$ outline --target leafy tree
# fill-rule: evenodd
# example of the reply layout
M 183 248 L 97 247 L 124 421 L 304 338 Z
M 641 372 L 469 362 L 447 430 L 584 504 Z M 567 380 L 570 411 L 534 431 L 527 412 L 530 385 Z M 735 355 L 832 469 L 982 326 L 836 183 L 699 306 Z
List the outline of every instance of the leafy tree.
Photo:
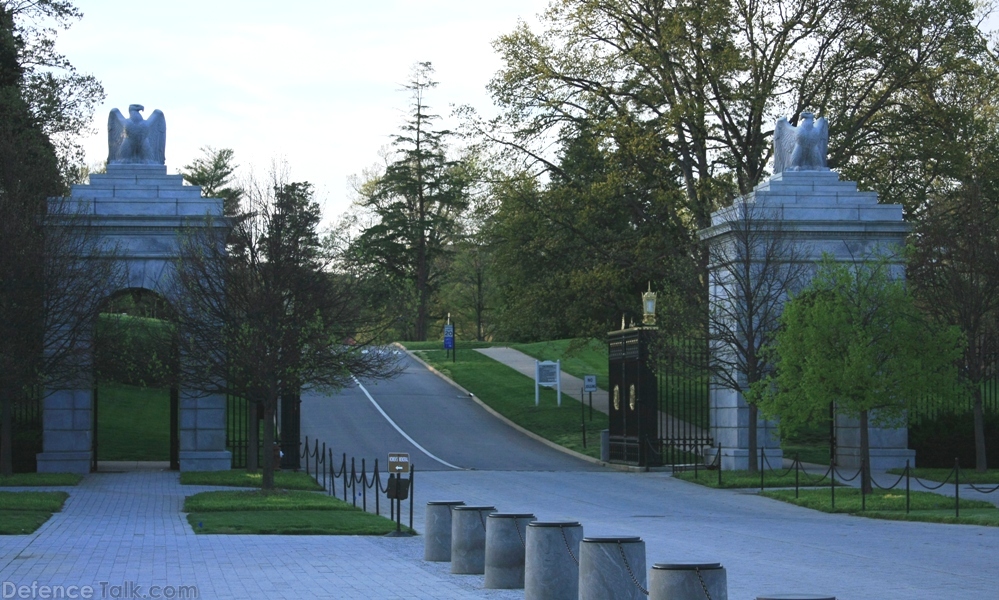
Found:
M 432 80 L 433 69 L 429 61 L 416 64 L 411 80 L 405 87 L 411 94 L 411 109 L 407 120 L 393 142 L 394 156 L 386 166 L 383 174 L 369 181 L 362 187 L 360 204 L 376 215 L 377 221 L 365 229 L 356 241 L 356 250 L 365 262 L 391 278 L 406 284 L 403 289 L 410 289 L 415 317 L 410 338 L 417 340 L 426 340 L 433 296 L 440 283 L 443 272 L 438 266 L 460 234 L 460 217 L 469 205 L 468 189 L 471 181 L 468 162 L 450 160 L 446 154 L 450 131 L 434 129 L 434 123 L 439 117 L 431 113 L 425 95 L 438 84 Z
M 785 301 L 804 286 L 808 270 L 804 254 L 790 231 L 784 227 L 780 212 L 757 203 L 738 202 L 716 217 L 725 237 L 711 248 L 712 267 L 709 288 L 708 329 L 709 349 L 709 368 L 716 384 L 739 393 L 747 400 L 749 411 L 748 445 L 750 449 L 749 470 L 756 472 L 758 464 L 756 457 L 758 445 L 758 408 L 750 391 L 772 371 L 771 357 L 765 349 L 775 341 Z
M 229 220 L 229 228 L 217 223 L 184 238 L 178 268 L 177 287 L 172 294 L 172 303 L 177 309 L 182 378 L 186 386 L 205 394 L 233 394 L 246 398 L 264 411 L 264 449 L 273 447 L 275 413 L 281 396 L 297 395 L 303 386 L 334 391 L 352 383 L 354 377 L 384 377 L 393 374 L 387 354 L 363 351 L 377 333 L 363 320 L 363 301 L 349 276 L 337 270 L 337 257 L 321 239 L 317 230 L 321 215 L 310 183 L 282 181 L 275 176 L 269 186 L 250 186 L 239 219 Z M 264 451 L 263 488 L 272 489 L 274 468 L 272 452 Z
M 866 467 L 870 466 L 869 424 L 895 425 L 904 423 L 905 415 L 916 399 L 927 395 L 942 398 L 953 392 L 958 383 L 955 363 L 964 348 L 958 328 L 936 326 L 919 312 L 903 281 L 891 277 L 892 264 L 885 259 L 852 265 L 838 264 L 825 257 L 809 287 L 786 304 L 781 320 L 782 327 L 772 347 L 777 374 L 755 385 L 751 392 L 765 414 L 779 418 L 782 432 L 795 430 L 825 412 L 832 402 L 840 413 L 859 419 L 861 460 Z M 864 468 L 863 489 L 871 491 L 870 469 Z
M 915 224 L 910 257 L 909 275 L 920 305 L 941 322 L 959 327 L 966 341 L 960 372 L 971 393 L 973 414 L 973 432 L 977 470 L 984 472 L 987 466 L 982 384 L 995 377 L 999 351 L 999 129 L 996 124 L 999 113 L 999 80 L 995 69 L 972 66 L 968 70 L 950 75 L 945 85 L 938 86 L 923 96 L 925 128 L 939 132 L 934 140 L 932 169 L 922 189 L 923 202 L 913 208 Z
M 86 227 L 86 209 L 59 198 L 65 192 L 58 158 L 41 119 L 28 100 L 32 65 L 26 62 L 40 35 L 21 21 L 45 12 L 49 3 L 4 3 L 0 3 L 0 215 L 0 310 L 0 473 L 11 473 L 12 404 L 37 397 L 40 389 L 56 389 L 90 380 L 90 353 L 86 343 L 101 303 L 121 280 L 121 264 L 114 260 L 113 249 L 103 247 Z
M 496 307 L 496 299 L 499 293 L 492 268 L 493 262 L 492 250 L 473 235 L 456 244 L 453 258 L 450 262 L 440 296 L 442 310 L 450 313 L 460 330 L 472 330 L 475 340 L 484 341 L 491 338 L 495 325 L 491 316 Z
M 234 181 L 234 176 L 238 165 L 235 164 L 234 151 L 228 148 L 216 149 L 209 146 L 201 148 L 203 156 L 194 160 L 191 164 L 185 165 L 181 173 L 186 181 L 193 185 L 201 186 L 203 196 L 223 199 L 223 213 L 227 216 L 234 216 L 238 210 L 243 191 Z
M 771 125 L 780 115 L 795 118 L 804 109 L 835 116 L 829 164 L 842 167 L 880 142 L 897 125 L 892 108 L 912 86 L 941 78 L 958 58 L 983 53 L 985 40 L 976 27 L 976 4 L 967 0 L 910 0 L 843 2 L 836 0 L 765 0 L 757 3 L 714 0 L 552 0 L 537 32 L 524 23 L 494 43 L 505 64 L 489 86 L 495 100 L 506 112 L 483 129 L 488 136 L 546 171 L 554 168 L 547 149 L 565 127 L 599 127 L 622 147 L 639 138 L 646 168 L 674 178 L 686 193 L 682 213 L 696 229 L 710 226 L 710 212 L 735 193 L 746 194 L 765 177 L 770 154 Z
M 76 182 L 81 165 L 85 165 L 83 148 L 78 142 L 80 134 L 89 133 L 94 110 L 105 98 L 103 87 L 95 77 L 79 73 L 66 57 L 57 52 L 55 46 L 57 29 L 66 29 L 76 20 L 82 18 L 82 12 L 67 0 L 0 0 L 0 12 L 4 13 L 13 36 L 17 41 L 17 61 L 22 73 L 21 94 L 28 106 L 30 113 L 55 149 L 60 173 L 66 182 Z
M 660 288 L 686 284 L 676 280 L 675 274 L 689 271 L 683 267 L 689 261 L 693 244 L 688 226 L 676 215 L 676 201 L 682 194 L 670 180 L 653 177 L 634 163 L 643 159 L 630 148 L 613 147 L 612 140 L 593 130 L 575 130 L 565 138 L 547 184 L 525 174 L 500 179 L 492 187 L 497 208 L 486 228 L 494 253 L 502 298 L 499 311 L 499 335 L 508 339 L 536 340 L 569 337 L 601 337 L 624 313 L 636 317 L 640 292 L 652 281 Z

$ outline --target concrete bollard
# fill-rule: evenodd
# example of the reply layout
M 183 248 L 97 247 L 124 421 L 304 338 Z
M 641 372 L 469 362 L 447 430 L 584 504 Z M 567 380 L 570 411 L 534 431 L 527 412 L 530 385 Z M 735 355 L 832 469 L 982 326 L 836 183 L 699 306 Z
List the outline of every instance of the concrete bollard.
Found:
M 581 540 L 579 560 L 579 600 L 645 600 L 647 581 L 645 553 L 645 542 L 638 537 L 588 537 Z
M 533 514 L 494 513 L 489 515 L 486 522 L 485 563 L 485 574 L 484 587 L 488 589 L 523 589 L 525 578 L 525 537 L 528 524 L 536 518 Z
M 453 508 L 452 519 L 451 550 L 451 574 L 483 574 L 485 565 L 485 552 L 486 520 L 487 516 L 495 511 L 495 507 L 481 506 L 457 506 Z
M 583 534 L 583 527 L 577 522 L 535 522 L 529 523 L 526 532 L 525 571 L 525 600 L 579 600 L 579 549 Z
M 755 600 L 836 600 L 836 596 L 827 596 L 823 594 L 768 594 L 765 596 L 757 596 Z
M 460 501 L 444 501 L 442 502 L 428 502 L 426 506 L 425 542 L 424 561 L 449 562 L 451 558 L 452 509 L 465 503 Z
M 693 563 L 672 564 L 658 563 L 651 568 L 649 580 L 649 600 L 702 600 L 707 597 L 716 600 L 727 600 L 727 578 L 725 569 L 718 563 L 697 564 Z

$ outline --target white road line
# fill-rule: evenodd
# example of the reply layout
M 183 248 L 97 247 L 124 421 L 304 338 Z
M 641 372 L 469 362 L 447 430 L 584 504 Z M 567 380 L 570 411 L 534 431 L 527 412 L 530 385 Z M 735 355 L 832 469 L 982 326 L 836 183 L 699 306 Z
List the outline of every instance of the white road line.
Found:
M 382 416 L 386 419 L 389 424 L 414 446 L 430 458 L 449 468 L 460 470 L 465 470 L 462 468 L 447 462 L 436 456 L 424 448 L 399 427 L 393 420 L 380 406 L 371 395 L 368 391 L 355 377 L 354 380 L 357 385 Z

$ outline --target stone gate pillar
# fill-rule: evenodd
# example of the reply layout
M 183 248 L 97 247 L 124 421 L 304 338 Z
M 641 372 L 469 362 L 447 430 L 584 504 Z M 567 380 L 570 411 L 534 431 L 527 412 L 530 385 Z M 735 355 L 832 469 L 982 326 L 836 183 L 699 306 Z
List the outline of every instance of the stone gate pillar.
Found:
M 903 245 L 909 229 L 903 218 L 902 205 L 877 203 L 877 193 L 858 191 L 855 182 L 841 181 L 836 172 L 825 170 L 784 170 L 757 186 L 753 192 L 736 200 L 734 206 L 712 213 L 712 226 L 699 232 L 699 236 L 713 254 L 718 254 L 725 245 L 734 243 L 733 222 L 740 211 L 753 210 L 761 217 L 756 226 L 790 236 L 796 245 L 801 258 L 815 263 L 826 253 L 838 261 L 851 264 L 879 252 L 897 252 Z M 722 447 L 722 467 L 726 469 L 745 469 L 748 465 L 748 407 L 740 393 L 713 384 L 710 393 L 711 435 Z M 880 429 L 871 427 L 871 468 L 904 467 L 906 459 L 914 460 L 914 451 L 908 450 L 906 429 Z M 840 416 L 836 418 L 837 464 L 846 467 L 860 467 L 859 430 L 857 421 Z M 760 420 L 759 439 L 775 468 L 779 449 L 774 424 Z M 894 275 L 904 276 L 904 266 L 899 261 Z M 712 264 L 711 278 L 716 279 L 720 265 Z
M 101 240 L 116 248 L 127 268 L 127 288 L 141 288 L 166 296 L 171 285 L 182 231 L 199 227 L 225 227 L 221 199 L 201 197 L 201 187 L 185 185 L 181 175 L 168 175 L 164 164 L 108 164 L 107 173 L 91 175 L 89 184 L 73 185 L 69 204 L 91 215 L 88 226 L 96 229 Z M 50 390 L 43 403 L 43 452 L 37 455 L 38 472 L 89 472 L 93 454 L 93 394 L 91 389 Z M 181 388 L 179 414 L 180 470 L 225 470 L 231 467 L 231 455 L 225 446 L 225 399 L 223 395 L 197 396 Z

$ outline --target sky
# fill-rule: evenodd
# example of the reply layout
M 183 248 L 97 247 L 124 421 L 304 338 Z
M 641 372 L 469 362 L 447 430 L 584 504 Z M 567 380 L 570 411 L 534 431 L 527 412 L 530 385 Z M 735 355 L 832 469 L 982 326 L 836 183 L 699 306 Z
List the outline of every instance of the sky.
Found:
M 449 116 L 453 106 L 469 104 L 488 115 L 493 107 L 485 85 L 502 66 L 490 43 L 515 28 L 519 19 L 532 24 L 549 0 L 266 0 L 175 0 L 152 2 L 141 0 L 74 0 L 84 17 L 58 36 L 57 47 L 80 72 L 92 74 L 101 81 L 108 97 L 94 112 L 94 134 L 84 140 L 88 164 L 96 164 L 107 157 L 107 117 L 113 107 L 126 114 L 129 103 L 143 104 L 146 117 L 155 109 L 163 110 L 167 124 L 166 163 L 173 174 L 201 155 L 201 147 L 232 148 L 241 167 L 263 177 L 275 160 L 287 161 L 292 181 L 312 181 L 328 222 L 348 208 L 353 196 L 348 178 L 380 162 L 380 150 L 388 146 L 404 121 L 410 97 L 403 89 L 416 62 L 431 61 L 439 86 L 431 91 L 426 102 L 442 117 Z

